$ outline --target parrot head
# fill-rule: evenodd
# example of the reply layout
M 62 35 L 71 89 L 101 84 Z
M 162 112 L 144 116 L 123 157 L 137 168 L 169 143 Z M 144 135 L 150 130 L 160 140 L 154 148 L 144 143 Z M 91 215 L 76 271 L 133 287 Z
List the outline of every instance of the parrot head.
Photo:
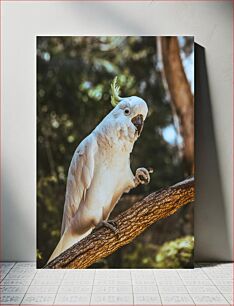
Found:
M 148 112 L 148 108 L 146 102 L 142 99 L 136 96 L 131 96 L 133 97 L 122 98 L 120 102 L 118 104 L 113 111 L 115 116 L 119 121 L 120 119 L 123 124 L 126 124 L 126 126 L 134 128 L 137 136 L 139 137 L 142 131 L 144 123 L 146 117 Z
M 130 128 L 133 128 L 137 137 L 139 137 L 142 131 L 144 123 L 146 117 L 148 112 L 148 108 L 146 102 L 142 99 L 136 96 L 134 96 L 123 98 L 119 97 L 119 89 L 120 89 L 116 84 L 117 80 L 116 76 L 111 86 L 112 95 L 111 98 L 111 102 L 114 107 L 113 113 L 116 118 L 124 124 Z

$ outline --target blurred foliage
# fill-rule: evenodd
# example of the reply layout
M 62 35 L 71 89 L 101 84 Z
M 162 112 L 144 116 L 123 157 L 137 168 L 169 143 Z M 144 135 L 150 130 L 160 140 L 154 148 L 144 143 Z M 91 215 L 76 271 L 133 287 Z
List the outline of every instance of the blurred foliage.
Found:
M 123 263 L 124 261 L 123 267 L 126 268 L 137 268 L 135 267 L 142 268 L 154 268 L 155 264 L 155 254 L 156 254 L 158 250 L 158 246 L 150 243 L 143 244 L 142 242 L 137 242 L 134 247 L 131 253 L 125 253 L 123 256 Z
M 171 105 L 168 95 L 163 85 L 160 68 L 157 62 L 156 37 L 37 37 L 37 44 L 37 255 L 38 267 L 43 267 L 59 240 L 65 193 L 67 171 L 73 154 L 80 141 L 88 135 L 112 108 L 110 101 L 110 85 L 113 79 L 117 74 L 121 88 L 120 96 L 138 95 L 146 101 L 149 107 L 149 114 L 144 127 L 143 133 L 135 145 L 131 158 L 131 164 L 133 172 L 140 166 L 151 167 L 155 170 L 149 185 L 144 185 L 131 191 L 130 196 L 144 196 L 150 192 L 172 184 L 184 178 L 184 166 L 177 143 L 169 143 L 163 136 L 164 129 L 173 124 L 173 119 Z M 167 235 L 172 227 L 167 219 L 159 225 L 165 234 L 158 240 L 153 233 L 154 226 L 141 236 L 140 241 L 144 240 L 144 249 L 148 242 L 155 246 L 167 241 L 169 237 L 173 239 L 185 234 L 192 234 L 192 225 L 186 229 L 184 229 L 184 216 L 189 214 L 186 208 L 181 210 L 177 222 L 175 236 Z M 141 261 L 141 251 L 136 239 L 136 243 L 126 246 L 108 258 L 105 262 L 106 267 L 118 266 L 123 267 L 125 253 L 131 251 L 135 252 L 134 248 L 139 249 L 138 261 Z M 191 51 L 191 41 L 184 38 L 181 42 L 181 51 L 186 57 Z M 192 224 L 192 209 L 187 220 Z M 118 212 L 118 204 L 114 211 Z
M 180 238 L 173 241 L 167 242 L 165 243 L 160 247 L 156 256 L 156 262 L 154 266 L 156 268 L 183 268 L 181 267 L 189 268 L 193 267 L 193 261 L 194 241 L 194 237 L 192 236 L 185 236 L 187 237 Z
M 149 243 L 144 245 L 141 243 L 137 243 L 135 246 L 134 251 L 128 254 L 124 254 L 124 266 L 122 267 L 131 268 L 186 268 L 193 267 L 193 260 L 194 240 L 194 236 L 186 236 L 172 241 L 166 242 L 161 246 L 153 245 Z

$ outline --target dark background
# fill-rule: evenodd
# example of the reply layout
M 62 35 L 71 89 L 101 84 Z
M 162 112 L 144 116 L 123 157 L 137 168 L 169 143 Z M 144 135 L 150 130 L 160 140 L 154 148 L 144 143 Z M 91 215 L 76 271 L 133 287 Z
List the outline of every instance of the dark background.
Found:
M 38 37 L 37 42 L 37 259 L 38 267 L 42 267 L 47 261 L 59 240 L 65 193 L 67 171 L 75 149 L 82 139 L 88 135 L 112 108 L 110 101 L 110 85 L 113 79 L 117 74 L 121 88 L 121 96 L 127 96 L 136 95 L 141 97 L 148 103 L 149 111 L 141 136 L 135 144 L 131 159 L 131 164 L 133 172 L 139 167 L 152 167 L 154 171 L 150 184 L 141 186 L 124 195 L 114 210 L 111 217 L 126 209 L 133 203 L 151 192 L 175 183 L 187 177 L 191 172 L 187 167 L 183 152 L 183 138 L 180 133 L 177 124 L 180 118 L 175 112 L 173 106 L 173 95 L 169 92 L 165 82 L 159 50 L 155 37 Z M 154 224 L 134 241 L 107 258 L 94 265 L 94 267 L 106 268 L 191 267 L 193 259 L 193 206 L 189 205 L 179 210 L 176 214 Z M 193 40 L 189 37 L 179 37 L 180 54 L 188 80 L 193 75 Z

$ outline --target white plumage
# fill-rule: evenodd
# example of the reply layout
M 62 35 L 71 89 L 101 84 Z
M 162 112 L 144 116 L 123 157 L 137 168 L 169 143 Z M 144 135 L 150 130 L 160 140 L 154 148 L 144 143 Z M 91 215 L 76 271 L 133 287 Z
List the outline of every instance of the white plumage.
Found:
M 57 246 L 49 260 L 50 261 L 75 243 L 87 236 L 95 226 L 104 225 L 114 229 L 107 221 L 110 214 L 117 202 L 124 192 L 127 192 L 141 183 L 148 183 L 150 179 L 149 171 L 144 168 L 138 168 L 134 177 L 130 167 L 130 154 L 132 151 L 134 143 L 139 136 L 143 127 L 143 123 L 147 115 L 148 109 L 146 102 L 140 98 L 134 96 L 127 98 L 121 98 L 120 102 L 113 109 L 100 123 L 80 144 L 73 155 L 68 174 L 61 234 L 61 238 Z

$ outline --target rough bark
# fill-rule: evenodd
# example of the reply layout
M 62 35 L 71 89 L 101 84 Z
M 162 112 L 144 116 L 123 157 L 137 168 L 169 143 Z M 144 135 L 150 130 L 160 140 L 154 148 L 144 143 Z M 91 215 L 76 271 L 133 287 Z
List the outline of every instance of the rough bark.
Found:
M 162 37 L 161 40 L 162 56 L 165 75 L 173 104 L 175 108 L 177 114 L 179 118 L 181 135 L 183 136 L 184 143 L 183 152 L 189 175 L 194 172 L 194 99 L 191 90 L 190 85 L 188 81 L 184 70 L 182 61 L 180 55 L 180 50 L 178 41 L 177 37 Z
M 182 206 L 194 201 L 194 178 L 190 178 L 188 179 L 168 188 L 160 190 L 149 195 L 142 200 L 136 203 L 127 210 L 117 216 L 114 220 L 119 231 L 119 235 L 115 235 L 111 230 L 104 227 L 94 231 L 88 236 L 71 247 L 45 266 L 46 269 L 68 268 L 79 269 L 86 268 L 102 258 L 106 257 L 114 252 L 121 247 L 131 242 L 136 237 L 152 224 L 158 220 L 165 218 L 175 213 Z

